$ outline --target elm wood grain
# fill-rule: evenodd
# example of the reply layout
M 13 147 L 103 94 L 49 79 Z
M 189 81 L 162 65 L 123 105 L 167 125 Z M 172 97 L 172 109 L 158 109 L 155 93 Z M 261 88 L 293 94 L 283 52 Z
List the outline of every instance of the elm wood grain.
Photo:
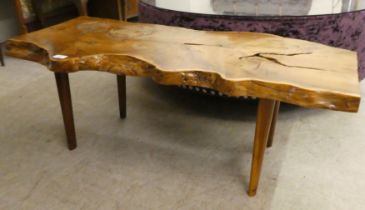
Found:
M 280 103 L 281 102 L 277 101 L 275 102 L 275 106 L 272 120 L 268 139 L 267 147 L 272 147 L 273 143 L 274 137 L 276 126 L 278 116 L 280 107 Z
M 68 74 L 66 73 L 57 73 L 56 71 L 55 76 L 60 103 L 64 122 L 64 125 L 67 137 L 67 141 L 69 150 L 73 150 L 77 147 L 76 136 L 73 114 L 72 102 L 70 88 Z
M 254 141 L 254 145 L 252 157 L 251 175 L 248 193 L 249 196 L 255 196 L 256 194 L 260 176 L 264 155 L 265 150 L 267 145 L 269 135 L 271 128 L 272 121 L 276 104 L 275 100 L 261 99 L 260 98 L 257 112 L 256 125 L 255 136 Z
M 91 69 L 133 76 L 148 76 L 161 84 L 170 85 L 187 85 L 211 88 L 231 96 L 250 96 L 281 101 L 306 107 L 317 108 L 323 108 L 342 111 L 357 112 L 360 100 L 356 53 L 306 41 L 280 37 L 274 35 L 245 32 L 209 32 L 157 25 L 125 22 L 112 20 L 87 17 L 81 17 L 47 29 L 24 35 L 11 39 L 7 43 L 7 53 L 12 56 L 38 62 L 48 66 L 51 71 L 60 72 L 72 72 Z M 58 54 L 67 55 L 67 59 L 57 59 L 52 57 Z
M 127 114 L 126 109 L 126 99 L 127 101 L 126 94 L 126 76 L 124 75 L 117 75 L 117 79 L 118 95 L 119 106 L 120 118 L 122 119 L 126 118 Z

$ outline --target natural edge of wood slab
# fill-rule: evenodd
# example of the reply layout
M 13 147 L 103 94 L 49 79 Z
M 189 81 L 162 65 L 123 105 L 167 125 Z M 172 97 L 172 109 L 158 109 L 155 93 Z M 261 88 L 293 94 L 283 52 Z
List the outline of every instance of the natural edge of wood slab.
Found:
M 50 70 L 54 72 L 74 72 L 86 70 L 104 71 L 116 74 L 122 74 L 130 76 L 139 76 L 150 77 L 159 84 L 168 85 L 186 85 L 210 88 L 231 96 L 249 96 L 276 100 L 301 106 L 311 108 L 322 108 L 340 111 L 357 112 L 360 102 L 360 95 L 348 95 L 340 93 L 326 91 L 307 89 L 294 85 L 282 83 L 273 83 L 268 81 L 252 80 L 254 79 L 238 81 L 227 80 L 219 74 L 214 72 L 192 71 L 171 72 L 162 70 L 147 62 L 138 58 L 127 55 L 117 55 L 113 54 L 97 55 L 70 58 L 59 60 L 50 57 L 47 51 L 41 47 L 29 42 L 24 42 L 10 39 L 6 43 L 6 54 L 10 56 L 35 62 L 45 65 Z
M 47 29 L 13 38 L 6 42 L 7 55 L 40 63 L 46 66 L 50 71 L 67 73 L 85 70 L 103 71 L 121 75 L 150 77 L 157 82 L 164 85 L 186 85 L 210 88 L 231 96 L 249 96 L 285 102 L 311 108 L 322 108 L 341 111 L 357 112 L 360 104 L 360 93 L 357 79 L 356 56 L 352 52 L 313 43 L 285 38 L 267 34 L 245 33 L 200 32 L 187 29 L 146 24 L 133 24 L 105 19 L 82 17 Z M 322 82 L 314 82 L 318 77 L 325 82 L 324 76 L 329 76 L 337 82 L 332 85 L 318 85 Z M 219 59 L 229 63 L 226 69 L 221 67 L 222 63 L 217 63 L 214 59 L 216 49 L 220 55 Z M 183 62 L 190 62 L 176 65 L 168 60 L 181 59 L 184 55 L 189 57 Z M 60 59 L 54 58 L 54 55 L 64 52 L 67 57 Z M 242 69 L 242 65 L 252 65 L 259 61 L 259 66 Z M 249 72 L 243 76 L 235 76 L 235 71 Z M 316 56 L 327 56 L 333 59 L 322 60 Z M 197 42 L 191 43 L 187 37 L 195 37 Z M 281 77 L 272 78 L 277 70 Z M 342 56 L 342 63 L 334 56 Z M 311 60 L 315 58 L 315 65 L 310 64 Z M 174 34 L 180 34 L 176 37 L 170 38 Z M 261 75 L 255 76 L 256 70 Z M 167 41 L 159 36 L 167 37 Z M 327 83 L 331 83 L 332 79 L 328 79 Z M 213 68 L 208 63 L 214 63 Z M 307 72 L 306 78 L 301 78 Z M 254 51 L 263 49 L 258 53 Z M 287 79 L 286 72 L 290 75 Z M 176 52 L 170 52 L 172 48 Z M 329 62 L 334 61 L 335 65 Z

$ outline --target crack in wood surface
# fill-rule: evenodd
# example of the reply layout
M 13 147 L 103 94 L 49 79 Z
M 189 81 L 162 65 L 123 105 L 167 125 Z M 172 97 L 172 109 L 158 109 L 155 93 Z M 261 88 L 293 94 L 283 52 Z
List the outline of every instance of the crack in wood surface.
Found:
M 291 68 L 296 68 L 309 69 L 323 71 L 329 71 L 329 70 L 311 67 L 295 66 L 288 65 L 282 62 L 281 62 L 277 59 L 270 57 L 264 55 L 270 55 L 287 56 L 292 57 L 290 56 L 305 55 L 309 55 L 313 53 L 311 52 L 304 52 L 302 53 L 290 53 L 286 54 L 282 53 L 257 53 L 253 55 L 239 57 L 240 60 L 247 58 L 257 57 L 262 58 L 280 65 Z M 184 43 L 184 45 L 199 46 L 219 47 L 225 47 L 222 45 L 212 45 L 196 43 Z
M 216 45 L 212 44 L 212 45 L 207 44 L 193 43 L 182 43 L 185 45 L 198 46 L 202 46 L 217 47 L 224 47 L 224 46 L 220 44 Z
M 311 53 L 295 53 L 289 54 L 271 53 L 256 53 L 256 54 L 248 56 L 243 56 L 238 58 L 241 60 L 245 58 L 255 58 L 255 57 L 264 59 L 269 61 L 286 67 L 293 68 L 309 69 L 321 71 L 331 71 L 329 70 L 323 69 L 311 67 L 297 66 L 288 65 L 282 62 L 281 62 L 277 59 L 272 57 L 266 56 L 264 55 L 271 55 L 288 56 L 293 56 L 300 55 L 313 54 Z

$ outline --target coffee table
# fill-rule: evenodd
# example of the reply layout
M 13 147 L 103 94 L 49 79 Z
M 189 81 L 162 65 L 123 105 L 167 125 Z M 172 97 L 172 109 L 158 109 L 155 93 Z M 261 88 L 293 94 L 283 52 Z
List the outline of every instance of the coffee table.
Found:
M 351 50 L 357 51 L 359 58 L 359 79 L 365 79 L 365 1 L 361 0 L 238 0 L 140 0 L 139 4 L 140 16 L 140 22 L 186 27 L 199 30 L 239 31 L 265 32 L 287 37 L 302 39 Z
M 355 52 L 314 43 L 267 34 L 246 32 L 206 32 L 167 26 L 125 22 L 107 19 L 81 17 L 40 31 L 27 34 L 8 40 L 6 44 L 7 55 L 40 63 L 55 73 L 69 149 L 77 148 L 68 73 L 86 70 L 104 71 L 117 74 L 119 96 L 120 118 L 126 118 L 126 89 L 125 76 L 149 77 L 162 85 L 186 85 L 210 88 L 231 96 L 251 96 L 259 98 L 250 183 L 248 192 L 250 196 L 256 195 L 265 149 L 272 145 L 279 105 L 281 101 L 309 108 L 319 108 L 350 112 L 357 112 L 360 104 L 360 90 L 357 72 L 357 61 Z

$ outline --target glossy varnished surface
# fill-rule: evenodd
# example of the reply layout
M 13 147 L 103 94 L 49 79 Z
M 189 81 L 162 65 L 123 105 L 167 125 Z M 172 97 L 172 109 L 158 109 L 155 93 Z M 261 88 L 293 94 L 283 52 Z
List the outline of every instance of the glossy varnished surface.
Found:
M 212 88 L 232 96 L 253 96 L 282 101 L 308 107 L 315 107 L 354 112 L 358 110 L 360 100 L 358 79 L 356 54 L 350 51 L 328 47 L 323 45 L 266 34 L 238 32 L 206 32 L 179 28 L 145 24 L 135 24 L 111 20 L 83 17 L 41 31 L 14 38 L 7 42 L 7 51 L 8 55 L 41 63 L 47 66 L 51 70 L 57 72 L 73 72 L 81 70 L 97 70 L 134 76 L 149 76 L 159 83 L 169 85 L 192 85 Z

